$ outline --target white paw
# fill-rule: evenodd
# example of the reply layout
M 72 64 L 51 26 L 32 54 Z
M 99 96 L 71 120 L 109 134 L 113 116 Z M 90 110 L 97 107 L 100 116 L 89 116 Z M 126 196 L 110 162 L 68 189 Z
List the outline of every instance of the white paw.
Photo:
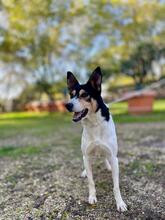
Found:
M 121 201 L 117 203 L 117 209 L 120 213 L 121 212 L 127 211 L 127 206 L 122 199 Z
M 87 174 L 85 169 L 81 174 L 82 179 L 83 178 L 87 177 Z
M 97 200 L 96 196 L 90 195 L 88 199 L 89 204 L 94 204 L 98 201 Z

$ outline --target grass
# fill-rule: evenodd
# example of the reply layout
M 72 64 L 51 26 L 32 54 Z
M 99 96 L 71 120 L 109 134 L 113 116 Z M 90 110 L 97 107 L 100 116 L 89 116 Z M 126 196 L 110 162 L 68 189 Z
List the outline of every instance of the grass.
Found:
M 156 164 L 151 161 L 149 161 L 139 160 L 137 159 L 135 160 L 129 164 L 128 169 L 128 173 L 132 173 L 136 176 L 138 177 L 147 176 L 151 177 L 155 175 L 155 171 L 159 169 L 161 169 L 161 165 L 160 164 Z
M 154 122 L 158 122 L 165 121 L 165 111 L 161 111 L 163 112 L 157 112 L 145 114 L 140 116 L 136 115 L 129 115 L 128 113 L 124 114 L 118 114 L 114 115 L 114 118 L 115 122 L 122 123 L 135 123 L 133 122 L 139 123 Z
M 29 146 L 25 148 L 18 147 L 18 148 L 10 146 L 6 146 L 1 148 L 0 149 L 0 157 L 7 156 L 9 156 L 15 158 L 21 155 L 30 155 L 28 156 L 40 153 L 41 149 L 36 147 L 30 146 Z
M 55 114 L 45 113 L 31 113 L 21 112 L 19 113 L 6 113 L 0 115 L 0 140 L 1 138 L 0 147 L 0 158 L 5 156 L 15 158 L 19 156 L 28 155 L 34 155 L 42 151 L 42 148 L 49 146 L 49 139 L 56 137 L 58 138 L 60 129 L 64 127 L 68 128 L 70 124 L 70 114 L 53 113 Z
M 6 113 L 0 115 L 0 136 L 1 140 L 6 140 L 5 144 L 0 146 L 0 157 L 5 156 L 9 156 L 13 157 L 25 155 L 32 155 L 38 153 L 42 149 L 35 146 L 45 147 L 49 144 L 44 140 L 48 140 L 55 135 L 58 140 L 59 132 L 62 136 L 62 144 L 65 144 L 65 140 L 69 134 L 69 137 L 72 141 L 73 146 L 76 146 L 80 141 L 80 137 L 73 134 L 71 130 L 69 131 L 71 124 L 71 113 L 35 113 L 21 112 L 19 113 Z M 116 123 L 117 123 L 148 122 L 154 122 L 165 121 L 165 100 L 157 100 L 154 105 L 154 112 L 145 115 L 135 116 L 129 115 L 127 109 L 127 104 L 126 102 L 114 104 L 110 109 Z M 60 130 L 64 128 L 70 132 L 64 132 L 60 133 Z M 37 143 L 33 146 L 34 141 Z M 26 139 L 26 141 L 23 140 Z
M 49 133 L 51 129 L 59 128 L 70 122 L 70 116 L 67 114 L 63 114 L 57 113 L 53 114 L 45 113 L 31 113 L 22 112 L 18 113 L 9 113 L 1 114 L 0 117 L 0 138 L 4 138 L 15 135 L 21 133 L 25 133 L 34 135 L 38 135 L 40 136 L 44 134 Z

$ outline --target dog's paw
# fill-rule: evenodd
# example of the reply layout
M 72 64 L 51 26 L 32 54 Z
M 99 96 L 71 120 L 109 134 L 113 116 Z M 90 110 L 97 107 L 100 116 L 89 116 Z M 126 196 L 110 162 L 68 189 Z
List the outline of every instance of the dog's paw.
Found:
M 90 195 L 88 199 L 89 204 L 93 204 L 97 203 L 97 199 L 96 196 Z
M 83 178 L 87 177 L 87 174 L 85 169 L 81 174 L 82 179 Z
M 121 201 L 117 203 L 117 209 L 120 213 L 121 212 L 127 211 L 127 206 L 122 199 Z

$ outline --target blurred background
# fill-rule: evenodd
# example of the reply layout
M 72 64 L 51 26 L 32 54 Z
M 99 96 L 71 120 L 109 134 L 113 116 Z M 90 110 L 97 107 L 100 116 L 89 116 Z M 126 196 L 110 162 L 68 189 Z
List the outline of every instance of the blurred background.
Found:
M 97 66 L 101 66 L 104 76 L 103 95 L 107 102 L 113 100 L 117 97 L 121 97 L 125 92 L 143 88 L 145 86 L 161 79 L 165 78 L 165 1 L 161 0 L 144 1 L 138 0 L 91 1 L 85 0 L 74 1 L 36 0 L 29 1 L 21 0 L 2 0 L 0 3 L 0 111 L 41 111 L 45 110 L 54 111 L 59 109 L 64 110 L 59 101 L 65 99 L 66 95 L 66 71 L 71 71 L 77 75 L 81 82 L 85 82 L 88 76 Z M 158 90 L 158 98 L 165 98 L 165 93 L 161 86 Z
M 165 199 L 164 195 L 165 153 L 165 0 L 52 0 L 0 0 L 0 220 L 12 219 L 39 220 L 54 219 L 58 220 L 81 219 L 99 220 L 108 219 L 114 220 L 123 219 L 165 219 L 164 210 Z M 113 115 L 117 131 L 119 146 L 120 178 L 122 195 L 129 208 L 125 214 L 117 213 L 115 205 L 111 175 L 105 169 L 104 165 L 96 161 L 94 173 L 98 198 L 98 205 L 90 207 L 87 201 L 87 181 L 79 178 L 83 162 L 80 148 L 81 130 L 79 123 L 72 123 L 72 115 L 66 112 L 63 102 L 68 99 L 66 84 L 66 71 L 72 71 L 81 82 L 85 83 L 92 72 L 97 66 L 101 67 L 103 74 L 102 94 L 105 101 Z

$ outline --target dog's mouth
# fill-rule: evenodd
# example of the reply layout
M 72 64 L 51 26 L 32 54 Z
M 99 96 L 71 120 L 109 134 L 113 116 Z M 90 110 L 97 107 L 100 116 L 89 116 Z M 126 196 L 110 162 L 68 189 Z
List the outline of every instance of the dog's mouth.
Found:
M 87 107 L 86 109 L 83 110 L 79 112 L 74 112 L 73 119 L 74 122 L 78 122 L 79 121 L 87 115 L 88 111 Z

